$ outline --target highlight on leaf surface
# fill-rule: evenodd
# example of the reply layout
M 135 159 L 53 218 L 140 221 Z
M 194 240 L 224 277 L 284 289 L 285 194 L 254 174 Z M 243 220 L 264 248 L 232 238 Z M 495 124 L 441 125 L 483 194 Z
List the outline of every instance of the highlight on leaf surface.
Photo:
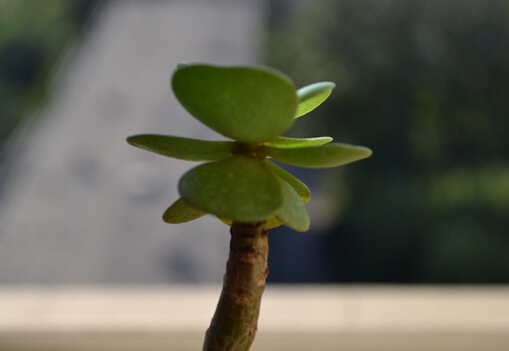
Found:
M 171 136 L 151 134 L 145 134 L 127 137 L 127 141 L 130 145 L 165 156 L 190 161 L 213 161 L 222 159 L 230 156 L 234 147 L 234 143 L 227 141 L 209 141 Z
M 291 148 L 310 147 L 314 147 L 323 145 L 330 142 L 334 139 L 330 137 L 301 138 L 294 138 L 284 137 L 280 136 L 268 142 L 265 142 L 264 145 L 279 148 Z
M 201 210 L 191 206 L 185 202 L 182 198 L 180 198 L 175 202 L 164 212 L 163 216 L 163 220 L 168 223 L 173 224 L 178 224 L 188 222 L 197 219 L 206 215 L 208 213 Z
M 313 110 L 329 97 L 331 93 L 335 86 L 334 82 L 319 82 L 301 88 L 297 91 L 297 95 L 300 102 L 299 102 L 295 118 L 297 118 Z
M 223 135 L 241 142 L 252 143 L 268 141 L 280 135 L 292 126 L 298 102 L 295 85 L 288 77 L 278 71 L 263 67 L 223 67 L 208 65 L 189 65 L 175 71 L 172 80 L 172 88 L 178 100 L 187 111 L 204 124 Z
M 220 217 L 240 222 L 253 222 L 265 220 L 274 217 L 284 204 L 284 199 L 281 181 L 269 169 L 263 161 L 242 155 L 234 155 L 223 160 L 203 164 L 187 172 L 181 179 L 179 183 L 179 191 L 183 199 L 191 206 Z
M 340 166 L 352 162 L 369 157 L 373 153 L 370 149 L 365 147 L 339 143 L 330 143 L 319 147 L 311 147 L 286 149 L 264 146 L 264 152 L 269 156 L 281 162 L 296 166 L 311 168 L 324 168 Z

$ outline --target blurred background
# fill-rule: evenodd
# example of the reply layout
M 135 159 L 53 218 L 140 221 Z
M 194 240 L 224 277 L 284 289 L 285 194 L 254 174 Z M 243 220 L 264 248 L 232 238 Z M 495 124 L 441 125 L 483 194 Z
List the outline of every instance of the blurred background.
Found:
M 135 283 L 220 282 L 227 256 L 228 229 L 212 217 L 201 219 L 192 224 L 168 226 L 159 217 L 176 198 L 177 178 L 194 164 L 166 159 L 129 147 L 124 140 L 130 134 L 151 132 L 217 139 L 178 107 L 167 83 L 178 61 L 203 61 L 232 64 L 262 63 L 279 69 L 293 78 L 298 87 L 323 80 L 333 81 L 338 85 L 329 99 L 314 112 L 298 120 L 288 136 L 332 136 L 336 141 L 368 146 L 375 152 L 371 158 L 336 169 L 322 170 L 287 168 L 311 187 L 312 199 L 309 205 L 312 227 L 306 234 L 280 227 L 270 232 L 269 282 L 509 283 L 509 3 L 501 0 L 317 0 L 313 1 L 267 0 L 234 4 L 225 0 L 193 1 L 1 0 L 0 13 L 0 284 L 37 283 Z
M 313 277 L 314 272 L 307 272 L 307 279 L 348 282 L 475 283 L 500 283 L 509 281 L 509 6 L 506 1 L 425 1 L 403 0 L 383 1 L 373 0 L 351 1 L 321 0 L 317 2 L 273 1 L 267 63 L 285 71 L 300 85 L 322 80 L 332 80 L 338 85 L 331 98 L 317 112 L 316 118 L 308 118 L 294 127 L 295 135 L 308 134 L 331 135 L 337 140 L 369 146 L 375 152 L 371 158 L 345 167 L 330 175 L 334 180 L 327 191 L 333 194 L 334 221 L 314 239 L 319 249 L 312 259 L 321 263 L 320 270 L 324 276 Z M 298 251 L 288 251 L 283 263 L 289 265 L 277 277 L 299 279 L 297 274 L 288 274 L 285 270 L 292 270 L 290 262 L 306 250 L 304 245 Z M 277 235 L 272 236 L 273 244 L 284 250 L 294 237 L 287 233 L 284 239 Z

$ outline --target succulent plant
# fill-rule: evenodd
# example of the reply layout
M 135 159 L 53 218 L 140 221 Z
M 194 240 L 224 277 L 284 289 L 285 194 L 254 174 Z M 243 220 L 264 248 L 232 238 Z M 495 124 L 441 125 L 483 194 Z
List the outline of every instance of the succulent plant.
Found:
M 205 336 L 203 351 L 248 351 L 255 337 L 261 301 L 268 272 L 268 229 L 283 224 L 298 231 L 308 231 L 310 221 L 305 205 L 312 195 L 306 185 L 271 160 L 297 166 L 314 168 L 335 167 L 370 156 L 372 151 L 365 147 L 334 143 L 330 137 L 292 138 L 280 136 L 293 125 L 295 120 L 316 108 L 330 95 L 335 84 L 331 82 L 316 83 L 297 90 L 291 80 L 279 71 L 265 67 L 224 67 L 202 64 L 181 64 L 173 74 L 171 85 L 177 99 L 188 112 L 202 123 L 231 140 L 227 141 L 207 141 L 174 136 L 147 134 L 128 137 L 127 142 L 136 147 L 177 159 L 205 162 L 183 174 L 178 185 L 180 196 L 163 214 L 163 220 L 169 223 L 184 223 L 211 213 L 231 227 L 230 251 L 221 295 L 214 315 Z
M 309 85 L 297 90 L 291 79 L 277 70 L 260 66 L 238 66 L 226 67 L 204 64 L 181 64 L 173 74 L 171 85 L 177 99 L 190 114 L 208 127 L 232 140 L 229 141 L 207 141 L 174 136 L 144 134 L 127 137 L 127 142 L 136 147 L 166 156 L 184 160 L 206 162 L 188 171 L 180 180 L 178 186 L 181 198 L 174 202 L 163 214 L 163 220 L 169 223 L 184 223 L 211 213 L 230 226 L 233 222 L 244 223 L 267 222 L 267 227 L 271 228 L 283 224 L 297 231 L 306 231 L 311 223 L 305 205 L 312 195 L 306 185 L 271 160 L 302 167 L 315 168 L 335 167 L 368 157 L 373 153 L 365 147 L 333 142 L 331 137 L 293 138 L 281 136 L 292 126 L 296 119 L 315 109 L 330 95 L 335 84 L 331 82 L 322 82 Z

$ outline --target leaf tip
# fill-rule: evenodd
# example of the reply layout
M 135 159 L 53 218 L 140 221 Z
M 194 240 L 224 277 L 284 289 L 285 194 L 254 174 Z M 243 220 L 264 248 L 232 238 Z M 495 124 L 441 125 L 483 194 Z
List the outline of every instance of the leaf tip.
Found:
M 367 158 L 371 156 L 373 153 L 373 152 L 370 148 L 362 146 L 357 146 L 360 152 L 360 154 L 364 156 L 363 158 Z
M 190 63 L 186 62 L 181 62 L 177 64 L 177 70 L 179 70 L 190 66 Z
M 199 218 L 204 216 L 208 213 L 192 206 L 187 203 L 181 198 L 180 198 L 176 201 L 163 213 L 162 218 L 164 222 L 171 224 L 179 224 L 188 222 Z

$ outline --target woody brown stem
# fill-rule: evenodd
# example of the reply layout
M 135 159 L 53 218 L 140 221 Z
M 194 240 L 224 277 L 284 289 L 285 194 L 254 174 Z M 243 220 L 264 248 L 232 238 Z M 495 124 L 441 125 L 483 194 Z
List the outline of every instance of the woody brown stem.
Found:
M 268 273 L 267 259 L 268 255 L 268 231 L 266 227 L 266 222 L 254 223 L 238 223 L 234 222 L 231 227 L 230 251 L 223 283 L 223 287 L 217 307 L 209 328 L 206 333 L 203 351 L 245 351 L 249 350 L 256 333 L 262 295 L 265 288 L 265 283 Z

